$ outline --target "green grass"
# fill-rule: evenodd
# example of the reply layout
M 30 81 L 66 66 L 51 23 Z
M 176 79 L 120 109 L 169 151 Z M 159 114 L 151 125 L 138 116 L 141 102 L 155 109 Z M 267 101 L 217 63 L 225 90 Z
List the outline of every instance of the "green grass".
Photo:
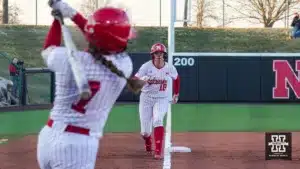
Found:
M 299 110 L 300 106 L 298 105 L 255 105 L 217 104 L 178 104 L 173 105 L 172 114 L 172 130 L 178 132 L 184 132 L 189 131 L 193 132 L 197 131 L 208 132 L 216 132 L 229 131 L 233 132 L 238 131 L 250 132 L 267 131 L 300 131 L 300 123 L 298 122 L 300 118 Z M 46 122 L 49 112 L 48 110 L 39 111 L 32 111 L 1 113 L 0 116 L 0 136 L 9 134 L 14 135 L 33 133 L 37 133 Z M 114 107 L 108 119 L 107 125 L 105 127 L 105 132 L 140 132 L 140 127 L 138 109 L 138 105 L 119 105 Z
M 300 49 L 299 45 L 292 45 L 293 41 L 287 39 L 286 29 L 278 29 L 274 28 L 270 29 L 265 28 L 249 29 L 223 29 L 207 28 L 203 29 L 193 28 L 176 28 L 176 50 L 183 52 L 277 52 L 278 50 L 288 52 L 291 50 L 296 51 Z M 41 50 L 45 36 L 49 28 L 48 26 L 2 26 L 0 28 L 0 39 L 1 37 L 0 48 L 0 52 L 6 52 L 11 56 L 15 56 L 24 60 L 25 60 L 26 64 L 31 66 L 38 67 L 43 65 L 40 55 Z M 149 52 L 149 49 L 152 44 L 159 41 L 167 44 L 167 27 L 160 28 L 156 27 L 137 27 L 138 33 L 138 37 L 136 40 L 132 41 L 128 48 L 129 52 Z M 70 27 L 75 41 L 79 49 L 85 49 L 86 43 L 80 31 L 76 28 Z M 289 47 L 293 46 L 293 50 Z
M 229 29 L 207 28 L 202 29 L 194 28 L 176 28 L 176 51 L 181 52 L 296 52 L 300 50 L 299 40 L 288 40 L 287 30 L 274 28 L 270 29 L 265 28 L 249 29 Z M 26 26 L 20 25 L 16 26 L 10 25 L 0 25 L 0 52 L 7 52 L 10 58 L 16 57 L 25 61 L 26 67 L 43 67 L 44 65 L 40 55 L 44 40 L 49 28 L 48 26 Z M 151 45 L 156 42 L 160 42 L 167 43 L 167 27 L 137 27 L 138 34 L 138 38 L 130 43 L 128 48 L 129 52 L 148 52 Z M 32 75 L 35 77 L 29 77 L 28 84 L 28 92 L 32 94 L 31 103 L 39 103 L 49 101 L 49 88 L 49 77 L 48 73 L 43 75 Z M 87 45 L 80 31 L 74 27 L 70 27 L 74 39 L 79 49 L 84 49 Z M 0 57 L 0 76 L 8 77 L 8 71 L 7 69 L 9 62 L 5 57 Z

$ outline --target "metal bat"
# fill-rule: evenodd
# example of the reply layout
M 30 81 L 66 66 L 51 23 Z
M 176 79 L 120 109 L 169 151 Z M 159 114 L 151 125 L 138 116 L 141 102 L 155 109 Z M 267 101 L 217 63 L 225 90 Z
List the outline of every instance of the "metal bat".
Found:
M 77 51 L 77 49 L 72 39 L 71 33 L 67 27 L 65 26 L 62 14 L 61 15 L 60 11 L 54 10 L 53 9 L 52 14 L 56 19 L 58 19 L 61 24 L 62 31 L 63 37 L 64 42 L 67 49 L 67 54 L 69 63 L 71 67 L 79 92 L 82 99 L 88 99 L 91 95 L 91 91 L 89 86 L 88 81 L 86 77 L 85 72 L 81 64 L 78 60 L 75 55 Z

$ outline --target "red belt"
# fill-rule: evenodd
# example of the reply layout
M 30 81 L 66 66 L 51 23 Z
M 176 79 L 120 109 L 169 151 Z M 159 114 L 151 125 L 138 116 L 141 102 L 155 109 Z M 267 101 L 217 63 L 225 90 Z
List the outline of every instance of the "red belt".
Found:
M 64 131 L 69 132 L 80 134 L 87 135 L 91 135 L 89 134 L 90 130 L 85 128 L 80 127 L 71 125 L 67 125 L 67 126 Z M 52 127 L 54 121 L 51 119 L 49 119 L 47 123 L 48 126 L 51 127 Z

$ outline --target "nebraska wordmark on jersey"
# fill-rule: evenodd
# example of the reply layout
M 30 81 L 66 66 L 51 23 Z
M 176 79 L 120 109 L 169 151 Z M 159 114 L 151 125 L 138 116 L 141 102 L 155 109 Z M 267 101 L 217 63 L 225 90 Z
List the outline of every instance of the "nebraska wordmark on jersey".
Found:
M 169 65 L 166 61 L 164 67 L 160 69 L 156 67 L 155 67 L 152 60 L 150 60 L 142 65 L 141 67 L 135 75 L 137 77 L 141 79 L 145 79 L 147 80 L 147 84 L 142 88 L 142 93 L 145 94 L 150 97 L 168 97 L 168 90 L 169 86 L 168 85 L 169 78 L 176 79 L 178 75 L 178 73 L 176 69 L 173 65 Z

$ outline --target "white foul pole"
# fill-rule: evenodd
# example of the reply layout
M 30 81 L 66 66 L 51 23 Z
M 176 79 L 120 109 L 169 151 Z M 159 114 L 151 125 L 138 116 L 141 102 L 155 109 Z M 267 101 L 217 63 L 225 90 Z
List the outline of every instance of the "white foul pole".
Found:
M 176 16 L 176 0 L 170 0 L 170 17 L 168 29 L 168 63 L 169 65 L 173 65 L 173 55 L 175 47 L 175 43 L 174 36 L 175 32 L 174 31 L 174 27 Z M 172 120 L 171 113 L 171 103 L 169 103 L 168 108 L 166 124 L 165 138 L 164 157 L 163 165 L 163 169 L 171 169 L 171 131 L 171 118 Z M 169 81 L 168 85 L 169 90 L 168 91 L 169 96 L 168 96 L 170 101 L 172 97 L 172 89 L 169 88 L 172 87 L 172 82 L 171 80 L 167 80 Z
M 171 136 L 172 131 L 171 128 L 172 121 L 171 123 L 172 115 L 171 107 L 172 103 L 172 96 L 173 92 L 172 88 L 173 84 L 172 83 L 172 79 L 170 79 L 168 85 L 168 95 L 170 102 L 168 106 L 168 108 L 166 124 L 165 141 L 164 154 L 163 169 L 171 169 L 171 153 L 174 152 L 191 152 L 191 149 L 187 147 L 172 147 Z M 168 29 L 168 63 L 171 67 L 173 64 L 173 56 L 175 52 L 175 32 L 176 12 L 176 1 L 178 0 L 170 0 L 170 21 Z

